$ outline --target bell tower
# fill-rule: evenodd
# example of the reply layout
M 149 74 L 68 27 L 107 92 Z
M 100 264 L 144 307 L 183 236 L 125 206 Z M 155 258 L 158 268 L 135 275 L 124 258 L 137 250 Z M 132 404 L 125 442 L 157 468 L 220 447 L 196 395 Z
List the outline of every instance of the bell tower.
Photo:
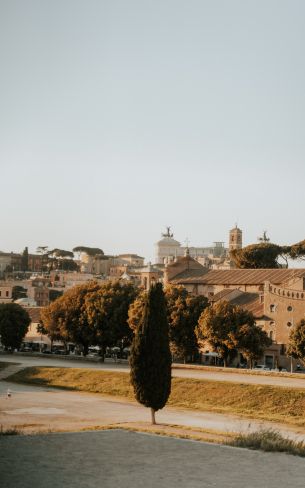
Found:
M 241 249 L 242 247 L 242 230 L 237 227 L 237 223 L 235 226 L 235 228 L 231 229 L 229 235 L 229 252 L 230 252 L 236 249 Z

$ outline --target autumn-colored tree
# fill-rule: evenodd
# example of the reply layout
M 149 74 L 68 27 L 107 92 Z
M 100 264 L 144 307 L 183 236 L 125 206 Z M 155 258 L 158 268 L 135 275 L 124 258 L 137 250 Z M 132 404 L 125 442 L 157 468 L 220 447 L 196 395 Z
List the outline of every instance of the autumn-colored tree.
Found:
M 52 339 L 61 339 L 66 342 L 70 341 L 82 346 L 84 355 L 88 353 L 89 345 L 100 345 L 103 359 L 106 347 L 119 344 L 122 348 L 131 341 L 132 333 L 127 323 L 129 306 L 135 299 L 137 292 L 136 288 L 131 284 L 125 284 L 109 282 L 101 285 L 95 282 L 91 282 L 69 289 L 63 296 L 58 298 L 42 311 L 42 327 Z
M 254 319 L 252 314 L 235 305 L 225 301 L 219 301 L 205 309 L 199 319 L 198 325 L 195 331 L 199 342 L 202 346 L 208 344 L 212 349 L 218 353 L 223 360 L 225 368 L 236 355 L 239 345 L 239 339 L 238 334 L 241 327 L 245 325 L 253 326 Z
M 238 350 L 247 360 L 250 368 L 252 369 L 255 361 L 260 359 L 264 352 L 264 350 L 272 344 L 272 340 L 268 337 L 267 333 L 258 326 L 256 326 L 252 314 L 248 315 L 247 323 L 241 326 L 237 331 L 237 344 Z
M 132 331 L 135 333 L 139 326 L 143 317 L 145 301 L 147 298 L 147 292 L 145 291 L 141 291 L 137 296 L 136 298 L 131 304 L 128 311 L 128 324 Z
M 305 319 L 302 319 L 292 330 L 289 337 L 289 342 L 288 346 L 287 353 L 295 358 L 300 360 L 305 361 Z
M 178 285 L 168 285 L 165 289 L 165 293 L 167 316 L 169 327 L 170 348 L 173 355 L 183 358 L 185 362 L 189 356 L 193 357 L 198 351 L 198 345 L 197 338 L 195 334 L 195 328 L 202 312 L 208 304 L 207 299 L 203 296 L 193 296 L 189 294 L 185 287 Z M 130 307 L 128 314 L 128 324 L 134 332 L 138 328 L 143 316 L 147 295 L 147 291 L 142 291 L 137 297 Z
M 20 348 L 22 341 L 26 334 L 28 330 L 29 326 L 31 322 L 28 312 L 24 308 L 17 304 L 13 303 L 6 304 L 0 304 L 0 329 L 1 343 L 12 352 L 16 349 Z
M 88 315 L 86 307 L 86 299 L 89 293 L 93 293 L 101 286 L 94 282 L 88 282 L 83 285 L 77 286 L 69 290 L 62 296 L 58 298 L 47 307 L 41 311 L 41 317 L 43 328 L 52 340 L 63 340 L 65 343 L 69 341 L 82 346 L 84 355 L 87 355 L 89 346 L 96 344 L 96 330 L 94 326 L 88 319 Z
M 129 283 L 123 284 L 119 281 L 113 282 L 109 281 L 101 285 L 93 291 L 87 294 L 85 302 L 88 323 L 91 328 L 95 330 L 96 338 L 95 344 L 100 345 L 102 352 L 102 357 L 104 357 L 104 353 L 107 346 L 119 345 L 122 349 L 125 345 L 130 344 L 132 337 L 132 332 L 128 325 L 128 311 L 131 304 L 136 298 L 138 291 L 133 284 Z
M 132 343 L 130 360 L 131 376 L 131 382 L 134 388 L 135 395 L 138 402 L 151 409 L 152 423 L 155 424 L 155 412 L 164 407 L 170 394 L 171 386 L 171 357 L 169 345 L 169 336 L 167 316 L 165 299 L 161 284 L 157 283 L 151 287 L 144 303 L 144 311 L 139 325 L 136 329 L 134 338 Z
M 169 328 L 170 346 L 172 354 L 182 358 L 186 361 L 189 356 L 193 357 L 198 351 L 198 343 L 195 331 L 199 317 L 208 304 L 207 299 L 203 296 L 194 296 L 190 295 L 184 286 L 170 285 L 165 288 L 165 294 L 167 306 L 167 316 L 169 324 Z

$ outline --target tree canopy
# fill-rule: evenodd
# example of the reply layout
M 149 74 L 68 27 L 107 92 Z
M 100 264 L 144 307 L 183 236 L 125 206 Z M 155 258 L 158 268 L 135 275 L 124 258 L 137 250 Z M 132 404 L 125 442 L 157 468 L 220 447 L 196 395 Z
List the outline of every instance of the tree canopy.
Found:
M 250 367 L 252 369 L 254 362 L 260 358 L 263 354 L 265 349 L 272 344 L 272 340 L 268 336 L 264 330 L 257 326 L 255 324 L 251 319 L 245 324 L 241 326 L 237 332 L 237 345 L 238 349 L 247 360 Z
M 84 356 L 88 353 L 88 349 L 91 344 L 95 344 L 95 330 L 91 328 L 88 322 L 85 304 L 85 299 L 87 294 L 92 292 L 100 286 L 94 282 L 90 282 L 83 285 L 74 287 L 69 290 L 63 295 L 55 300 L 47 307 L 42 310 L 41 315 L 42 324 L 43 328 L 52 340 L 62 340 L 65 342 L 71 341 L 83 347 Z
M 90 256 L 103 255 L 104 255 L 104 252 L 99 248 L 90 247 L 84 246 L 78 246 L 74 248 L 73 247 L 73 252 L 85 253 Z
M 295 358 L 300 360 L 305 361 L 305 319 L 302 319 L 292 330 L 289 337 L 289 341 L 287 353 Z
M 288 260 L 290 259 L 294 260 L 305 259 L 305 240 L 298 243 L 288 246 L 287 245 L 283 246 L 264 241 L 257 244 L 253 244 L 239 249 L 232 250 L 230 256 L 236 267 L 242 269 L 247 268 L 251 269 L 268 268 L 277 268 L 282 267 L 280 260 L 282 259 L 288 268 Z
M 55 249 L 48 251 L 48 256 L 56 258 L 69 258 L 73 259 L 74 257 L 74 253 L 71 251 L 64 250 L 56 248 Z
M 152 423 L 155 423 L 155 412 L 164 407 L 170 394 L 171 386 L 171 357 L 169 345 L 169 334 L 165 298 L 161 283 L 157 283 L 151 287 L 144 302 L 144 311 L 132 343 L 130 360 L 131 376 L 131 382 L 134 388 L 135 395 L 138 402 L 151 409 L 152 419 Z
M 225 301 L 220 301 L 206 308 L 200 317 L 196 330 L 196 334 L 199 342 L 202 346 L 207 345 L 217 352 L 223 360 L 225 367 L 236 355 L 239 350 L 249 361 L 251 366 L 254 359 L 259 358 L 263 351 L 271 342 L 264 331 L 255 325 L 253 314 L 237 306 Z
M 172 354 L 186 361 L 189 356 L 193 357 L 198 351 L 198 345 L 197 338 L 195 334 L 195 328 L 202 312 L 208 304 L 207 299 L 203 296 L 193 296 L 189 294 L 185 287 L 178 285 L 169 285 L 164 289 L 166 303 L 167 317 L 169 325 L 169 331 L 170 347 Z M 147 291 L 142 291 L 131 305 L 128 312 L 128 324 L 135 333 L 143 317 L 147 295 Z
M 29 326 L 31 322 L 28 312 L 23 308 L 19 305 L 14 303 L 7 304 L 0 304 L 0 329 L 1 343 L 7 348 L 11 349 L 12 353 L 16 349 L 20 348 L 22 341 L 26 334 L 28 330 Z
M 189 356 L 192 357 L 198 352 L 198 343 L 195 331 L 200 315 L 207 306 L 209 301 L 203 296 L 193 296 L 189 294 L 185 287 L 170 285 L 165 288 L 165 294 L 167 306 L 167 316 L 169 324 L 169 332 L 171 352 L 177 356 L 184 359 L 185 363 Z
M 61 339 L 66 342 L 70 341 L 82 346 L 85 356 L 90 345 L 99 345 L 104 353 L 106 347 L 115 345 L 120 341 L 130 342 L 132 333 L 127 323 L 129 305 L 134 301 L 137 291 L 132 284 L 122 284 L 118 282 L 109 282 L 102 284 L 95 282 L 89 282 L 71 289 L 58 298 L 42 311 L 42 323 L 45 330 L 52 339 Z

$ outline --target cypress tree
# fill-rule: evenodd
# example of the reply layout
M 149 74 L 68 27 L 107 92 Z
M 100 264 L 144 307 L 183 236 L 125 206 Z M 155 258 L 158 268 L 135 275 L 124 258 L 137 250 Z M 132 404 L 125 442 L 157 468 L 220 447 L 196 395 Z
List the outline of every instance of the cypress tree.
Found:
M 155 424 L 155 412 L 164 407 L 170 394 L 171 386 L 171 357 L 169 345 L 169 327 L 167 319 L 166 304 L 162 286 L 159 282 L 151 287 L 145 300 L 143 314 L 133 340 L 130 359 L 131 375 L 131 382 L 134 388 L 135 396 L 138 402 L 151 409 L 152 423 Z

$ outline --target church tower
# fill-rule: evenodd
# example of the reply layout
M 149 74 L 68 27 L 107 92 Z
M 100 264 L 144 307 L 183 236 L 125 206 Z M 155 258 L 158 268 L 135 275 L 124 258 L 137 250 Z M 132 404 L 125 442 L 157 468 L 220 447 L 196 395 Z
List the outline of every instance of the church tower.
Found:
M 242 247 L 242 230 L 237 227 L 237 225 L 236 224 L 235 228 L 231 229 L 229 235 L 229 252 L 230 252 L 236 249 L 241 249 Z

